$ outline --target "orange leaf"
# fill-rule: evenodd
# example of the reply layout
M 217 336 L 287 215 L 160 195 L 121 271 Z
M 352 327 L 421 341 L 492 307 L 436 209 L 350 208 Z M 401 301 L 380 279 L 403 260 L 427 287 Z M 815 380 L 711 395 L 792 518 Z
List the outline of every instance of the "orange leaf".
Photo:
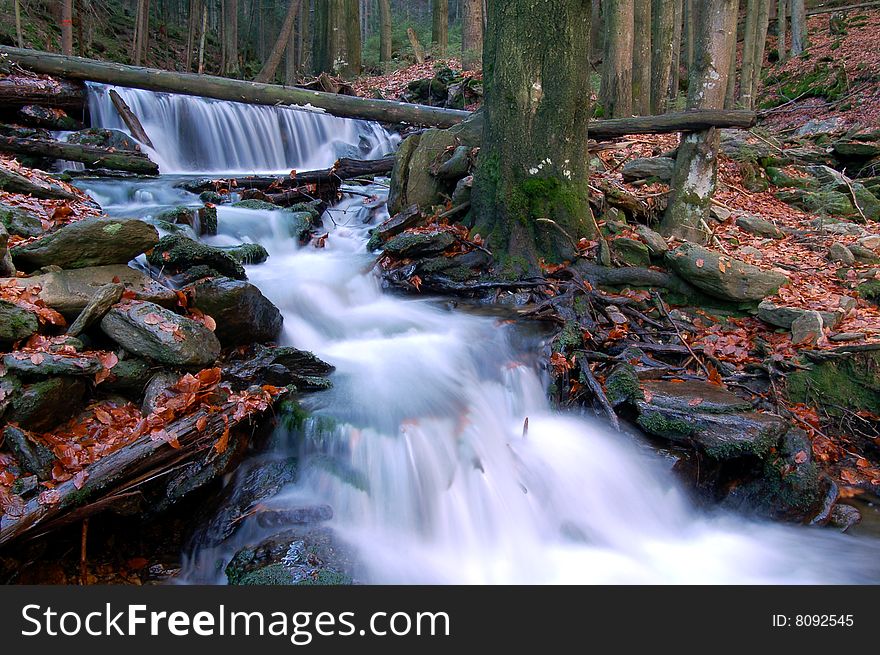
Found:
M 697 259 L 695 263 L 696 267 L 701 268 L 704 266 L 704 259 L 700 258 L 698 259 Z

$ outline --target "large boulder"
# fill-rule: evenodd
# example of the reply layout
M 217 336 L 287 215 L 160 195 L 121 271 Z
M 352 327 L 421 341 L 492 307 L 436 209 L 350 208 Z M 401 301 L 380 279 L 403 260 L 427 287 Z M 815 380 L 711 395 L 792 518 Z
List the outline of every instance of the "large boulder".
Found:
M 220 353 L 220 344 L 215 334 L 202 324 L 148 302 L 129 302 L 114 306 L 101 321 L 101 329 L 128 352 L 165 364 L 180 366 L 208 366 L 216 361 Z
M 148 256 L 149 263 L 169 273 L 179 273 L 198 266 L 206 266 L 222 275 L 240 280 L 247 279 L 244 267 L 226 251 L 196 241 L 180 234 L 173 234 L 162 238 Z
M 156 228 L 142 221 L 133 219 L 112 219 L 88 218 L 67 225 L 35 241 L 12 248 L 13 260 L 18 268 L 28 271 L 53 264 L 63 269 L 73 269 L 114 264 L 124 264 L 155 246 L 159 239 Z
M 20 286 L 39 287 L 39 297 L 45 304 L 68 318 L 75 318 L 86 308 L 99 289 L 109 284 L 121 284 L 139 300 L 153 302 L 170 308 L 176 306 L 177 298 L 175 292 L 153 280 L 141 271 L 122 264 L 59 271 L 32 276 L 18 280 Z
M 0 342 L 12 342 L 27 338 L 36 333 L 39 327 L 37 315 L 32 312 L 7 301 L 0 300 Z
M 712 251 L 692 243 L 684 243 L 665 255 L 670 266 L 684 279 L 711 296 L 732 302 L 750 302 L 759 301 L 775 292 L 788 281 L 787 276 L 781 273 L 762 269 L 747 263 Z
M 200 282 L 193 286 L 193 306 L 213 318 L 216 324 L 215 334 L 223 346 L 235 346 L 247 343 L 273 341 L 281 331 L 283 320 L 281 313 L 276 306 L 264 296 L 256 286 L 247 282 L 221 277 Z

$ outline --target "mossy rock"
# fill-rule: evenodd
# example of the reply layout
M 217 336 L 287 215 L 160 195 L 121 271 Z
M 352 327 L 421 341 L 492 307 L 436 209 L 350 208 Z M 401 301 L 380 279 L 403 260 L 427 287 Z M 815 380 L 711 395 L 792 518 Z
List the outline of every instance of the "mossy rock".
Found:
M 266 249 L 261 244 L 248 243 L 225 249 L 228 254 L 232 256 L 235 260 L 244 265 L 251 265 L 264 263 L 268 259 L 269 255 Z
M 794 207 L 801 210 L 822 215 L 853 218 L 857 213 L 853 205 L 851 196 L 837 191 L 815 191 L 803 189 L 792 189 L 794 190 L 780 191 L 775 194 L 777 198 Z
M 216 207 L 207 205 L 198 209 L 199 231 L 200 235 L 216 235 L 218 228 L 218 216 Z
M 39 236 L 43 231 L 42 222 L 37 216 L 20 207 L 0 203 L 0 221 L 5 227 L 9 234 L 25 237 L 30 237 Z
M 786 381 L 786 394 L 793 401 L 819 406 L 832 415 L 842 415 L 842 408 L 853 412 L 866 411 L 880 415 L 880 350 L 846 352 L 844 348 L 840 354 L 827 361 L 813 363 L 808 370 L 797 370 L 789 374 Z
M 195 215 L 196 209 L 191 207 L 183 206 L 178 206 L 173 208 L 160 212 L 153 217 L 157 221 L 162 221 L 179 225 L 187 225 L 191 227 L 195 226 Z
M 272 203 L 256 199 L 249 199 L 236 202 L 231 205 L 231 207 L 244 209 L 270 211 L 280 211 L 282 208 Z
M 0 299 L 0 342 L 13 342 L 28 338 L 39 330 L 38 316 L 32 312 L 7 301 Z
M 217 204 L 221 204 L 225 202 L 227 198 L 223 195 L 217 192 L 213 191 L 205 191 L 199 194 L 199 200 L 205 203 Z
M 12 402 L 7 410 L 6 419 L 28 430 L 45 431 L 68 419 L 81 409 L 86 391 L 88 385 L 80 378 L 55 377 L 23 387 L 21 392 Z
M 610 245 L 612 252 L 618 261 L 630 266 L 641 267 L 646 267 L 650 265 L 650 253 L 648 247 L 640 241 L 624 237 L 620 237 L 611 241 Z
M 455 238 L 453 234 L 444 230 L 437 230 L 432 232 L 422 232 L 418 233 L 406 232 L 391 239 L 384 245 L 384 252 L 389 255 L 400 258 L 414 258 L 439 254 L 455 243 Z
M 240 280 L 246 279 L 246 274 L 243 266 L 227 252 L 219 248 L 212 247 L 196 241 L 180 234 L 174 234 L 163 237 L 148 255 L 147 260 L 152 265 L 170 272 L 181 272 L 199 265 L 207 266 L 228 277 Z
M 808 177 L 793 177 L 786 174 L 782 169 L 775 166 L 766 166 L 765 171 L 771 184 L 783 188 L 809 188 L 815 185 L 815 181 Z
M 616 366 L 605 380 L 605 393 L 612 406 L 616 407 L 626 402 L 634 403 L 644 398 L 639 379 L 635 368 L 632 364 L 625 362 Z
M 861 298 L 872 301 L 876 304 L 880 304 L 880 280 L 874 279 L 862 283 L 856 288 Z

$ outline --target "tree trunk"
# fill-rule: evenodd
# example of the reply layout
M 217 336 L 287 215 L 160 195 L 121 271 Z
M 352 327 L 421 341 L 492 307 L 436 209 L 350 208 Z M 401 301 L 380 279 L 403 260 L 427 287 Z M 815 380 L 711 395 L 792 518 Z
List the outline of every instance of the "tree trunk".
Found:
M 82 83 L 64 79 L 60 79 L 49 85 L 41 80 L 36 80 L 22 76 L 0 77 L 0 105 L 5 109 L 17 108 L 29 105 L 35 105 L 45 107 L 55 107 L 73 111 L 82 111 L 85 105 L 86 97 L 85 87 Z
M 482 64 L 483 34 L 482 0 L 462 0 L 462 58 L 462 69 L 467 70 L 475 70 L 480 68 Z
M 688 134 L 682 138 L 676 159 L 675 171 L 670 185 L 671 195 L 661 228 L 664 233 L 699 243 L 706 243 L 710 235 L 706 227 L 711 199 L 716 187 L 719 132 L 715 127 Z M 727 79 L 731 66 L 731 40 L 736 38 L 738 0 L 706 0 L 700 14 L 699 37 L 695 54 L 697 63 L 691 75 L 688 104 L 693 109 L 719 109 L 723 106 Z
M 391 61 L 392 55 L 392 17 L 390 0 L 379 0 L 380 24 L 380 62 L 387 63 Z
M 133 137 L 142 143 L 152 148 L 154 146 L 139 120 L 115 89 L 110 89 L 109 95 L 114 106 Z
M 788 59 L 787 40 L 786 36 L 787 32 L 787 8 L 790 0 L 777 0 L 777 53 L 779 62 L 784 62 Z
M 111 149 L 54 141 L 0 136 L 0 151 L 5 152 L 86 163 L 88 168 L 95 168 L 124 171 L 140 174 L 151 175 L 158 175 L 158 166 L 143 153 L 128 151 L 115 151 Z
M 684 0 L 685 27 L 684 36 L 686 42 L 685 47 L 686 60 L 685 66 L 689 76 L 694 67 L 694 54 L 695 44 L 696 24 L 695 5 L 697 0 Z
M 17 44 L 19 48 L 23 48 L 24 46 L 21 16 L 20 0 L 14 0 L 14 8 L 16 31 L 16 36 Z
M 447 56 L 448 48 L 448 0 L 432 0 L 432 47 L 434 51 L 435 57 L 444 58 Z
M 198 74 L 200 75 L 204 73 L 204 64 L 205 44 L 208 21 L 208 9 L 207 4 L 203 4 L 202 22 L 199 45 L 198 66 Z
M 759 4 L 762 0 L 748 0 L 746 6 L 745 23 L 743 43 L 742 65 L 740 71 L 740 82 L 739 105 L 745 108 L 752 108 L 752 84 L 755 62 L 755 54 L 757 43 Z
M 296 16 L 301 4 L 301 0 L 292 0 L 289 7 L 277 39 L 269 56 L 261 70 L 254 81 L 261 83 L 269 83 L 274 77 L 285 50 L 288 47 Z
M 669 85 L 671 75 L 673 38 L 675 12 L 673 4 L 668 0 L 653 0 L 652 9 L 653 28 L 652 39 L 652 78 L 650 98 L 652 114 L 661 114 L 666 111 Z
M 61 7 L 61 50 L 64 55 L 73 55 L 73 0 L 62 0 Z
M 294 24 L 294 28 L 291 32 L 289 42 L 285 52 L 285 62 L 284 83 L 287 87 L 295 85 L 297 78 L 297 72 L 299 61 L 299 49 L 301 34 L 302 11 L 300 11 Z
M 185 72 L 191 72 L 192 68 L 192 60 L 193 50 L 195 46 L 199 12 L 198 0 L 189 0 L 188 30 L 187 35 L 187 48 L 185 66 Z
M 634 20 L 633 15 L 633 0 L 605 0 L 603 7 L 605 34 L 601 92 L 602 105 L 605 117 L 618 118 L 632 115 L 632 57 Z M 586 59 L 576 65 L 584 67 Z
M 390 101 L 369 99 L 211 76 L 203 76 L 129 66 L 76 57 L 66 57 L 56 54 L 0 46 L 0 53 L 4 53 L 24 67 L 38 72 L 75 79 L 86 80 L 163 92 L 202 96 L 216 99 L 267 105 L 310 105 L 338 116 L 368 120 L 446 127 L 459 123 L 469 116 L 469 112 Z
M 513 3 L 502 0 L 488 0 L 488 21 L 492 28 L 487 32 L 484 52 L 485 120 L 482 145 L 475 176 L 472 210 L 476 230 L 487 238 L 488 244 L 505 273 L 516 275 L 537 271 L 540 259 L 558 263 L 575 255 L 574 241 L 597 234 L 589 203 L 589 160 L 586 149 L 590 107 L 584 91 L 589 88 L 589 66 L 590 4 L 581 0 L 550 0 L 538 3 Z M 631 83 L 623 86 L 626 98 L 631 98 Z
M 345 5 L 344 25 L 345 37 L 345 63 L 342 70 L 343 75 L 350 79 L 359 75 L 362 67 L 362 54 L 360 20 L 360 5 L 359 0 L 346 0 Z
M 807 44 L 807 31 L 805 5 L 805 0 L 791 0 L 791 56 L 798 56 L 803 52 Z
M 757 101 L 761 79 L 761 72 L 763 68 L 767 36 L 769 30 L 770 14 L 770 6 L 773 0 L 758 0 L 759 4 L 758 10 L 757 29 L 755 44 L 754 59 L 754 65 L 752 70 L 751 91 L 751 105 L 745 108 L 751 109 L 754 108 Z
M 601 60 L 603 56 L 604 42 L 604 13 L 602 5 L 602 0 L 591 0 L 591 30 L 590 37 L 591 49 L 590 62 L 597 62 Z
M 737 65 L 737 59 L 738 49 L 737 51 L 738 38 L 736 34 L 731 40 L 730 68 L 726 86 L 724 105 L 725 109 L 734 109 L 737 105 L 738 100 L 736 93 Z M 741 0 L 738 0 L 738 6 L 739 4 Z
M 608 140 L 634 134 L 654 134 L 703 131 L 709 128 L 738 128 L 747 129 L 755 126 L 756 114 L 752 111 L 715 109 L 690 110 L 681 112 L 672 112 L 661 115 L 592 121 L 589 125 L 590 139 L 598 141 Z
M 651 111 L 651 79 L 652 73 L 651 50 L 651 38 L 652 26 L 651 11 L 652 0 L 634 0 L 634 22 L 632 64 L 632 110 L 637 115 L 649 115 Z
M 224 26 L 224 57 L 225 63 L 224 74 L 233 77 L 238 76 L 239 72 L 238 57 L 238 0 L 224 0 L 225 25 Z
M 325 0 L 318 0 L 315 4 L 315 21 L 313 33 L 313 45 L 312 49 L 313 63 L 313 73 L 318 74 L 331 71 L 333 66 L 333 56 L 331 44 L 330 3 Z
M 414 29 L 410 27 L 407 30 L 407 35 L 411 45 L 417 63 L 423 64 L 425 60 L 424 50 L 420 43 Z
M 671 72 L 669 83 L 668 100 L 668 106 L 674 107 L 679 93 L 681 60 L 683 21 L 683 0 L 673 0 L 674 12 L 674 19 Z

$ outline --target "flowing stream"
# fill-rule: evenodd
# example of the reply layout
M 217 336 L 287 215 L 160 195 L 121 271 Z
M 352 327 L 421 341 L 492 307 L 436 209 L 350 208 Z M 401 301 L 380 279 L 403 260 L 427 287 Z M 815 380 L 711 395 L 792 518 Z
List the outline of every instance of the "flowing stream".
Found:
M 782 525 L 695 507 L 670 473 L 670 462 L 637 439 L 613 433 L 601 421 L 553 411 L 546 400 L 546 382 L 537 360 L 543 336 L 527 324 L 510 322 L 483 310 L 456 308 L 449 300 L 401 296 L 383 292 L 371 271 L 374 258 L 364 249 L 369 227 L 388 216 L 383 208 L 368 210 L 360 197 L 350 196 L 325 214 L 326 248 L 300 247 L 285 232 L 281 212 L 218 207 L 219 235 L 205 239 L 219 246 L 258 241 L 271 253 L 267 263 L 248 267 L 248 278 L 284 312 L 282 343 L 309 350 L 336 366 L 333 389 L 303 398 L 310 417 L 277 447 L 300 455 L 300 478 L 267 504 L 287 508 L 322 502 L 333 507 L 333 530 L 358 554 L 360 580 L 378 583 L 807 583 L 880 582 L 880 545 L 872 539 L 841 535 L 833 530 Z M 203 125 L 181 145 L 179 123 L 165 122 L 166 111 L 184 115 L 204 110 L 204 101 L 179 97 L 149 98 L 145 91 L 125 95 L 144 125 L 173 171 L 224 147 L 211 135 L 234 133 L 234 140 L 271 141 L 276 134 L 258 122 L 263 109 L 211 102 L 216 124 Z M 81 183 L 112 216 L 149 216 L 178 203 L 198 205 L 197 197 L 173 187 L 174 175 L 154 181 L 85 181 Z M 329 135 L 313 125 L 314 116 L 300 112 L 292 117 L 303 150 L 284 154 L 286 163 L 327 158 Z M 248 520 L 223 554 L 227 557 L 261 533 Z M 190 581 L 223 582 L 223 576 L 199 566 L 199 552 L 191 557 Z M 247 159 L 250 168 L 278 168 L 278 159 Z M 383 134 L 368 143 L 373 152 L 386 147 L 389 138 Z M 364 134 L 378 127 L 354 124 L 347 134 Z M 228 157 L 223 163 L 236 170 L 243 160 Z

